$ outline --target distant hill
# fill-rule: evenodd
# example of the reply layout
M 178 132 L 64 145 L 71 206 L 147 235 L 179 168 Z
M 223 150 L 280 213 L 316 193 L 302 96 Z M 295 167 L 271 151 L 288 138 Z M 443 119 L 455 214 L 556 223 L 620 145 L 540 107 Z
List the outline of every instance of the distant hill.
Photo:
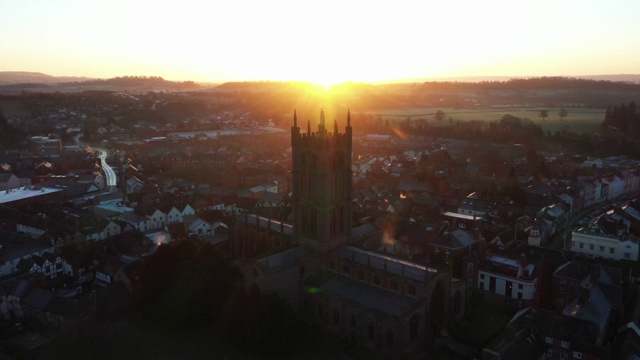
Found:
M 402 82 L 465 82 L 463 83 L 472 82 L 504 82 L 513 79 L 528 79 L 541 78 L 538 76 L 466 76 L 462 77 L 451 77 L 429 78 L 415 79 L 417 80 L 397 81 L 393 83 Z M 568 78 L 579 79 L 596 80 L 618 82 L 623 82 L 640 83 L 640 74 L 612 74 L 608 75 L 595 75 L 573 76 L 555 77 L 558 78 Z
M 27 83 L 34 84 L 53 84 L 67 82 L 74 82 L 92 80 L 92 78 L 84 77 L 68 77 L 70 76 L 57 77 L 37 72 L 6 71 L 0 71 L 0 85 L 6 85 Z
M 178 82 L 166 80 L 160 77 L 150 76 L 126 76 L 107 79 L 95 79 L 83 77 L 55 77 L 47 74 L 27 72 L 0 72 L 0 94 L 17 94 L 23 91 L 36 92 L 56 92 L 109 91 L 175 91 L 198 90 L 204 87 L 191 81 Z

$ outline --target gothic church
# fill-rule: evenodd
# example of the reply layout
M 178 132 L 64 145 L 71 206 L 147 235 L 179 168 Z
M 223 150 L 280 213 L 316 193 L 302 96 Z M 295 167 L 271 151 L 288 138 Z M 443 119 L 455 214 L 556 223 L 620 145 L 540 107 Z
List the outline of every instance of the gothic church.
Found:
M 292 190 L 291 199 L 293 218 L 292 224 L 261 217 L 254 214 L 237 215 L 231 239 L 232 253 L 243 274 L 247 287 L 256 287 L 263 292 L 275 292 L 290 302 L 304 317 L 343 339 L 379 349 L 393 356 L 410 356 L 418 353 L 436 336 L 446 335 L 450 317 L 449 313 L 450 292 L 465 284 L 460 281 L 452 283 L 450 272 L 416 263 L 378 250 L 381 244 L 381 233 L 370 224 L 353 228 L 352 204 L 354 200 L 352 176 L 352 145 L 353 137 L 350 116 L 348 112 L 344 132 L 340 133 L 337 121 L 333 123 L 333 132 L 327 129 L 324 112 L 321 112 L 317 131 L 312 132 L 309 120 L 304 132 L 299 126 L 295 111 L 291 131 L 292 157 Z

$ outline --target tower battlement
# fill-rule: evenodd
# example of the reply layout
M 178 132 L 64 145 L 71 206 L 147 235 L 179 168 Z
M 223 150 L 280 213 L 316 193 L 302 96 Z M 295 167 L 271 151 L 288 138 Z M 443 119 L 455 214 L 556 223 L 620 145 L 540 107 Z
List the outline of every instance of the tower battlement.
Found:
M 307 122 L 306 133 L 302 133 L 297 121 L 297 115 L 294 111 L 294 123 L 291 129 L 292 139 L 292 209 L 294 213 L 294 242 L 309 245 L 322 251 L 326 251 L 349 242 L 352 225 L 352 151 L 352 131 L 349 111 L 347 115 L 347 125 L 343 133 L 339 131 L 337 121 L 334 121 L 332 133 L 327 130 L 324 111 L 321 111 L 319 124 L 316 132 L 311 131 L 310 121 Z

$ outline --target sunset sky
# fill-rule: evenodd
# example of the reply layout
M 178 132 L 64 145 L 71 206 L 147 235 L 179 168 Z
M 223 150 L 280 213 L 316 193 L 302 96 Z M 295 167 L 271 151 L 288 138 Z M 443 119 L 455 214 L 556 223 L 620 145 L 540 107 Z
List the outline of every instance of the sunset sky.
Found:
M 387 1 L 364 0 L 288 1 L 243 0 L 125 1 L 58 0 L 46 1 L 0 0 L 0 71 L 35 71 L 57 76 L 83 76 L 104 78 L 125 75 L 155 75 L 174 80 L 217 81 L 266 80 L 297 80 L 330 83 L 361 80 L 366 82 L 460 76 L 533 76 L 627 74 L 640 74 L 640 1 L 599 0 L 553 1 L 484 0 L 414 1 L 401 0 Z

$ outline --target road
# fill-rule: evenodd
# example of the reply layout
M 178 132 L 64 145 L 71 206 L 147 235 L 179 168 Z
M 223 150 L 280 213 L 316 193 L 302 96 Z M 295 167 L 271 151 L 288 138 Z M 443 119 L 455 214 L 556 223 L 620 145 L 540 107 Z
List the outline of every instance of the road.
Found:
M 117 177 L 114 171 L 110 165 L 106 162 L 107 152 L 105 149 L 97 148 L 93 149 L 99 154 L 98 157 L 101 161 L 101 165 L 106 178 L 106 183 L 110 190 L 114 190 L 117 184 Z

